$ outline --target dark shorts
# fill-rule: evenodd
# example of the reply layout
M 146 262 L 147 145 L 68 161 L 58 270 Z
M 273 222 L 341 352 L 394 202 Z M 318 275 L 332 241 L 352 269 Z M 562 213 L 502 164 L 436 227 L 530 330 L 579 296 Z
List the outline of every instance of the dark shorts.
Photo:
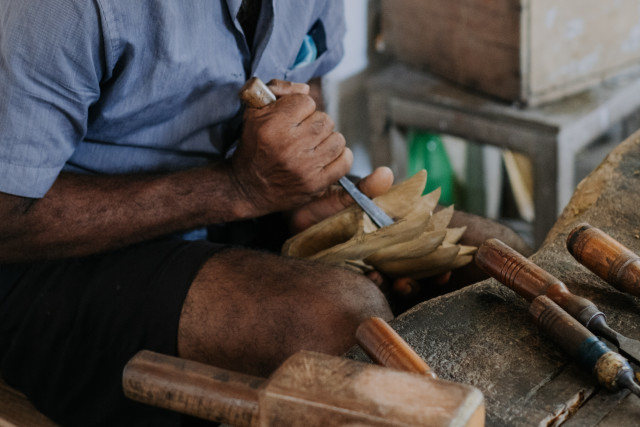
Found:
M 188 242 L 176 239 L 165 239 L 146 243 L 101 255 L 32 265 L 22 275 L 17 284 L 0 304 L 0 374 L 7 383 L 25 393 L 40 410 L 62 425 L 92 426 L 99 425 L 111 426 L 144 425 L 154 426 L 179 425 L 179 415 L 130 401 L 122 394 L 121 378 L 124 365 L 138 350 L 147 349 L 171 355 L 176 354 L 178 324 L 182 306 L 190 285 L 203 263 L 223 246 L 205 241 Z

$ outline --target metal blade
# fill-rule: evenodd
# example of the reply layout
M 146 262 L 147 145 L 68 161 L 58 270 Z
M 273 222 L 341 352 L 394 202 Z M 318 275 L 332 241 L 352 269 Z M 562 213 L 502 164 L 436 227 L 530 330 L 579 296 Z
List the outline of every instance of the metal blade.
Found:
M 640 342 L 626 337 L 622 335 L 607 325 L 604 321 L 589 323 L 589 329 L 597 335 L 604 338 L 617 347 L 618 347 L 619 353 L 626 357 L 628 360 L 640 365 Z
M 624 356 L 631 360 L 640 366 L 640 342 L 623 336 L 617 333 L 619 352 Z
M 382 228 L 382 227 L 390 225 L 394 223 L 393 219 L 391 218 L 369 198 L 365 195 L 346 177 L 339 178 L 340 185 L 348 192 L 355 201 L 364 211 L 378 227 Z

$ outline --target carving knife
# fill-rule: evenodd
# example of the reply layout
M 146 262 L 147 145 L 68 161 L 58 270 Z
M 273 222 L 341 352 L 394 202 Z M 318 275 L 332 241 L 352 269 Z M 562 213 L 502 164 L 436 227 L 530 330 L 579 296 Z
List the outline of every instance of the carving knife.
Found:
M 393 224 L 393 219 L 388 215 L 369 198 L 365 195 L 346 177 L 341 177 L 339 183 L 379 228 Z M 258 77 L 252 77 L 242 87 L 240 93 L 240 97 L 245 104 L 253 108 L 261 108 L 275 101 L 276 97 L 266 85 Z
M 588 329 L 597 335 L 606 339 L 617 346 L 622 354 L 640 365 L 640 342 L 626 337 L 611 329 L 606 322 L 606 316 L 590 301 L 571 293 L 564 283 L 505 244 L 497 239 L 489 239 L 480 246 L 476 254 L 476 262 L 479 267 L 496 279 L 529 301 L 533 301 L 538 296 L 545 295 L 561 307 Z

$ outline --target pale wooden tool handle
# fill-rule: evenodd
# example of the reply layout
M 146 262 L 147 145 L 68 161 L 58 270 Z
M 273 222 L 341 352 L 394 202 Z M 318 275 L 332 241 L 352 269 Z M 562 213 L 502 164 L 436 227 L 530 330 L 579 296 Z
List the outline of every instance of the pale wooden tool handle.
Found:
M 613 238 L 601 230 L 586 223 L 581 223 L 570 232 L 567 238 L 567 248 L 574 258 L 598 276 L 620 290 L 640 297 L 640 257 Z
M 145 350 L 138 353 L 128 362 L 123 371 L 123 387 L 125 395 L 129 398 L 146 404 L 171 410 L 208 420 L 239 426 L 250 426 L 258 416 L 258 392 L 266 380 L 198 363 Z
M 248 106 L 254 108 L 261 108 L 274 102 L 275 102 L 276 98 L 272 91 L 257 77 L 252 77 L 241 87 L 239 95 L 241 100 Z
M 382 319 L 378 317 L 371 317 L 360 324 L 356 332 L 356 339 L 358 343 L 372 360 L 377 363 L 384 366 L 407 372 L 417 373 L 436 378 L 436 376 L 427 364 L 409 345 L 403 338 L 399 335 Z

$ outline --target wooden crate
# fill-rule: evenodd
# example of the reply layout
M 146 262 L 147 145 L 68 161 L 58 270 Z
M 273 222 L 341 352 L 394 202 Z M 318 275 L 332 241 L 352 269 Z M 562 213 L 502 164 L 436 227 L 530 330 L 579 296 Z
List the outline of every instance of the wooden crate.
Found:
M 399 60 L 422 67 L 452 81 L 502 99 L 533 105 L 555 100 L 590 87 L 623 71 L 635 72 L 640 69 L 640 0 L 381 0 L 382 39 L 385 51 Z

